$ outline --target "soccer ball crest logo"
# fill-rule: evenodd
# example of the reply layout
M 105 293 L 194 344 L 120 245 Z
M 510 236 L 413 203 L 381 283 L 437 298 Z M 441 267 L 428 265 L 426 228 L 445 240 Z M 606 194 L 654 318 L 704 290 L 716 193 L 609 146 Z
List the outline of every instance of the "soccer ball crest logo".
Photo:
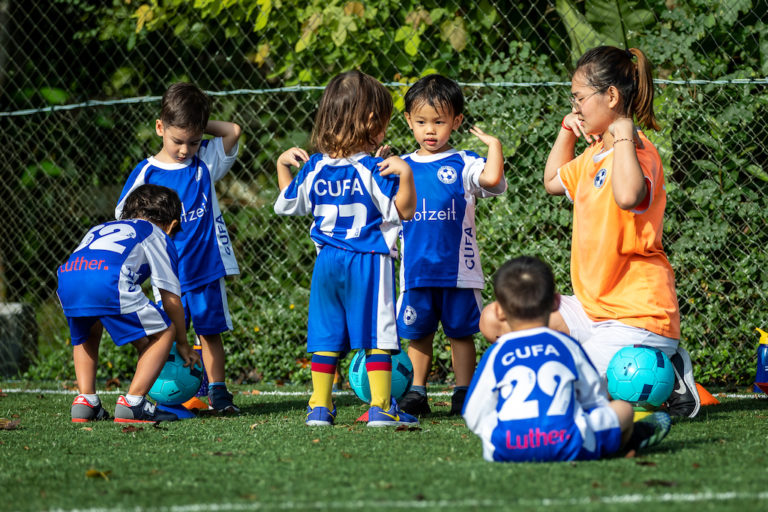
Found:
M 655 348 L 639 346 L 621 348 L 611 360 L 607 369 L 608 391 L 612 398 L 624 400 L 636 405 L 652 409 L 660 406 L 669 398 L 675 383 L 675 373 L 669 358 L 661 351 Z
M 457 178 L 457 171 L 453 167 L 449 166 L 441 166 L 437 172 L 437 176 L 440 181 L 445 184 L 451 184 L 455 182 Z
M 403 319 L 406 325 L 411 325 L 415 322 L 417 318 L 417 314 L 414 308 L 409 305 L 405 307 L 403 314 Z
M 605 182 L 606 181 L 607 171 L 604 167 L 598 171 L 594 179 L 593 185 L 594 183 L 595 188 L 601 188 Z
M 392 374 L 391 394 L 396 400 L 402 398 L 410 389 L 413 379 L 413 367 L 411 362 L 404 350 L 399 352 L 391 356 L 392 366 Z M 359 399 L 370 404 L 371 396 L 370 386 L 365 363 L 366 357 L 364 350 L 358 350 L 355 354 L 351 362 L 349 369 L 349 383 L 351 388 Z

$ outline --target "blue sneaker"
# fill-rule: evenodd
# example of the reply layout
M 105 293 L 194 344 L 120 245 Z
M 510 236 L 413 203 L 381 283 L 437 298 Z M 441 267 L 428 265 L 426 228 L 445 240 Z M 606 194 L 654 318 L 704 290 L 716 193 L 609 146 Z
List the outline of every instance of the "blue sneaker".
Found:
M 337 413 L 335 405 L 332 411 L 325 407 L 319 406 L 313 408 L 309 406 L 307 408 L 307 413 L 305 423 L 308 426 L 332 426 L 334 423 L 336 414 Z
M 415 426 L 419 425 L 419 420 L 415 417 L 400 410 L 395 399 L 392 398 L 389 410 L 385 411 L 381 408 L 377 406 L 369 407 L 367 427 L 376 427 L 397 426 L 401 425 L 410 426 Z
M 225 386 L 209 386 L 208 392 L 209 404 L 209 410 L 214 410 L 221 414 L 238 414 L 242 411 L 233 403 L 233 395 L 229 392 Z

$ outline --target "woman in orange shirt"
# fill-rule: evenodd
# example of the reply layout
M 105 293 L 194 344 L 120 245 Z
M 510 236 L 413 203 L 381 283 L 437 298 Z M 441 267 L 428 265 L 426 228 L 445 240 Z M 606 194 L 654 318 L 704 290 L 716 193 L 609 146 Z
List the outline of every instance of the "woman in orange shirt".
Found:
M 559 133 L 546 162 L 544 184 L 548 194 L 567 196 L 573 203 L 573 225 L 571 255 L 571 274 L 574 296 L 562 296 L 559 309 L 551 315 L 550 326 L 572 336 L 579 342 L 603 377 L 613 355 L 624 346 L 645 345 L 663 350 L 672 360 L 678 383 L 668 401 L 670 414 L 694 417 L 699 410 L 699 399 L 693 378 L 690 356 L 679 344 L 680 322 L 673 271 L 662 246 L 661 238 L 666 196 L 662 162 L 655 147 L 636 125 L 655 130 L 659 129 L 653 111 L 653 82 L 650 64 L 643 52 L 635 48 L 627 50 L 604 45 L 587 51 L 579 60 L 571 82 L 571 110 L 563 119 Z M 591 145 L 577 157 L 574 144 L 582 136 Z M 481 328 L 492 323 L 486 312 Z

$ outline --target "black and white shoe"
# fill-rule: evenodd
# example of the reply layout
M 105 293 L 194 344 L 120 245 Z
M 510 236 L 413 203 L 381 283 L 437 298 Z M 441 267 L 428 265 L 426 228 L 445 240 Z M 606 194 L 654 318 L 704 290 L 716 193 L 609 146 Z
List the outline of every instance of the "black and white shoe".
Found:
M 178 420 L 178 416 L 170 412 L 164 411 L 158 408 L 147 400 L 143 398 L 142 402 L 134 406 L 129 404 L 123 395 L 119 395 L 115 409 L 115 415 L 114 422 L 121 423 L 154 423 L 162 421 L 174 421 Z
M 689 353 L 682 347 L 678 347 L 677 352 L 670 358 L 675 373 L 676 381 L 675 386 L 670 396 L 667 401 L 667 405 L 670 416 L 694 418 L 698 413 L 700 408 L 700 399 L 693 376 L 692 365 Z

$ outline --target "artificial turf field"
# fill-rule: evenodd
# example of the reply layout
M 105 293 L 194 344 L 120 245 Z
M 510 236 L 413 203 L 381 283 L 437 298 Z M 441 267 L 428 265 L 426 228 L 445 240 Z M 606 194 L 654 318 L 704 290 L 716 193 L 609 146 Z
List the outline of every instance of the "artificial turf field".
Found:
M 449 396 L 430 387 L 433 413 L 415 430 L 373 429 L 354 421 L 367 407 L 348 392 L 337 395 L 337 426 L 307 428 L 302 422 L 309 394 L 306 387 L 259 387 L 257 391 L 241 389 L 234 399 L 244 413 L 233 417 L 202 416 L 180 422 L 129 426 L 109 422 L 71 424 L 68 409 L 76 392 L 31 390 L 40 383 L 0 383 L 0 486 L 0 510 L 75 510 L 196 512 L 206 510 L 532 510 L 630 510 L 768 511 L 768 396 L 748 394 L 716 395 L 722 404 L 703 408 L 697 419 L 676 420 L 669 435 L 660 445 L 633 458 L 620 458 L 591 462 L 534 464 L 494 464 L 483 461 L 479 439 L 468 431 L 460 418 L 447 416 Z M 113 413 L 116 392 L 100 394 L 108 410 Z

